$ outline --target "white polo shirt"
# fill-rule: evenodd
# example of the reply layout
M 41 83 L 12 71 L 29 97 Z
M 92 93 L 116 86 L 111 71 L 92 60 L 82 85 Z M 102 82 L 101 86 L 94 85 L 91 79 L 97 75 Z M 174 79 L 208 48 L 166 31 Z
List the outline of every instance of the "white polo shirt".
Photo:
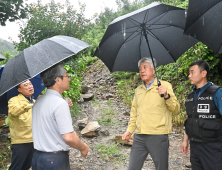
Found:
M 57 91 L 49 89 L 48 88 L 45 94 L 44 94 L 36 100 L 36 102 L 33 107 L 32 112 L 32 132 L 33 136 L 34 148 L 39 151 L 48 152 L 67 151 L 71 149 L 69 145 L 67 145 L 63 138 L 62 134 L 66 134 L 74 131 L 72 124 L 72 120 L 68 104 Z

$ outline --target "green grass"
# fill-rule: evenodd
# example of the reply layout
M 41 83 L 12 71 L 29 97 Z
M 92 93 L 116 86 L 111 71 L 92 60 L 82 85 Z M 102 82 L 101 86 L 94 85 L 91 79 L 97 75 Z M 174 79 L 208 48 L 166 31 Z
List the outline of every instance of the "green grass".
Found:
M 108 104 L 109 106 L 113 104 L 113 101 L 112 100 L 108 100 L 107 102 L 107 106 Z
M 99 104 L 99 101 L 93 100 L 90 102 L 95 106 Z
M 7 166 L 5 162 L 7 158 L 8 159 L 9 158 L 11 150 L 9 148 L 10 144 L 9 140 L 5 145 L 5 147 L 6 149 L 1 150 L 0 153 L 0 159 L 2 167 L 0 167 L 4 170 L 8 170 L 9 166 Z
M 116 120 L 112 120 L 112 118 L 105 116 L 106 117 L 98 118 L 97 119 L 98 123 L 101 124 L 105 125 L 106 126 L 122 125 L 123 123 Z
M 104 161 L 104 158 L 108 157 L 109 159 L 114 160 L 114 163 L 123 163 L 123 160 L 126 159 L 126 154 L 124 154 L 121 152 L 119 146 L 120 148 L 119 144 L 113 144 L 105 145 L 99 144 L 95 146 L 95 147 L 101 156 L 101 157 Z M 114 157 L 114 155 L 119 155 L 116 157 Z
M 116 114 L 115 110 L 111 108 L 106 108 L 108 109 L 103 110 L 103 115 L 111 115 L 111 116 Z
M 104 88 L 105 87 L 101 86 L 98 88 L 100 90 Z

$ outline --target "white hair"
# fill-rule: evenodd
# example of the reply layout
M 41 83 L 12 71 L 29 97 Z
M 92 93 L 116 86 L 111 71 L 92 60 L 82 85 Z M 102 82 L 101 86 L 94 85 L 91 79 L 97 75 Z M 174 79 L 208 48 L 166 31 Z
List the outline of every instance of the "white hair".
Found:
M 152 59 L 149 57 L 145 57 L 141 59 L 140 59 L 138 63 L 138 68 L 140 68 L 141 63 L 146 62 L 150 64 L 151 68 L 155 67 L 153 65 L 153 61 L 156 68 L 157 63 L 154 57 L 152 62 Z

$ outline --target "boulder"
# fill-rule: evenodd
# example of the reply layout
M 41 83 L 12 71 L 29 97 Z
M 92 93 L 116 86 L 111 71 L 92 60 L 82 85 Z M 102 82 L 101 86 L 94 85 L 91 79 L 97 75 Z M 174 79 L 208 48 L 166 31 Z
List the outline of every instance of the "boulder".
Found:
M 123 113 L 123 115 L 128 116 L 130 116 L 130 113 L 126 111 L 126 112 Z
M 77 123 L 80 130 L 81 130 L 87 126 L 88 122 L 88 117 L 81 120 L 78 120 Z
M 83 136 L 88 137 L 95 137 L 99 136 L 99 131 L 93 131 L 83 134 Z
M 84 100 L 85 101 L 89 101 L 93 99 L 94 95 L 95 94 L 89 93 L 87 94 L 82 94 L 81 96 Z
M 88 92 L 89 88 L 89 87 L 85 85 L 81 87 L 82 89 L 82 94 L 86 94 Z
M 79 98 L 78 103 L 83 103 L 84 101 L 84 100 L 81 96 L 80 99 Z
M 109 93 L 108 94 L 107 93 L 105 97 L 107 98 L 105 99 L 115 98 L 116 96 L 110 93 Z
M 100 129 L 101 134 L 105 136 L 109 136 L 109 131 L 107 130 L 102 129 L 101 131 Z
M 192 166 L 190 162 L 188 162 L 184 165 L 188 168 L 192 168 Z
M 87 125 L 81 132 L 82 135 L 85 136 L 94 135 L 92 136 L 97 135 L 98 137 L 98 133 L 96 133 L 100 130 L 100 126 L 98 122 L 96 121 L 94 122 L 89 122 Z M 88 133 L 90 132 L 96 132 L 94 133 Z

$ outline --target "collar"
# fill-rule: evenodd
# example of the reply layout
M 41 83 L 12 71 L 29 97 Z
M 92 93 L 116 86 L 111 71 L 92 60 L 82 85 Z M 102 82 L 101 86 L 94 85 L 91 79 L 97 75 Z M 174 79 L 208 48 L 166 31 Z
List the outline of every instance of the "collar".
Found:
M 27 96 L 21 93 L 30 103 L 33 103 L 34 96 L 32 94 L 31 96 L 31 100 L 30 97 Z
M 155 79 L 155 77 L 146 87 L 146 83 L 144 82 L 143 82 L 146 88 L 146 90 L 154 83 Z
M 58 92 L 55 90 L 51 89 L 47 89 L 46 92 L 48 94 L 56 95 L 57 96 L 61 98 L 62 98 L 62 97 L 59 92 Z
M 207 84 L 206 84 L 200 88 L 198 90 L 195 85 L 194 87 L 193 90 L 195 92 L 199 91 L 203 91 L 208 87 L 211 85 L 212 85 L 212 83 L 208 81 Z

